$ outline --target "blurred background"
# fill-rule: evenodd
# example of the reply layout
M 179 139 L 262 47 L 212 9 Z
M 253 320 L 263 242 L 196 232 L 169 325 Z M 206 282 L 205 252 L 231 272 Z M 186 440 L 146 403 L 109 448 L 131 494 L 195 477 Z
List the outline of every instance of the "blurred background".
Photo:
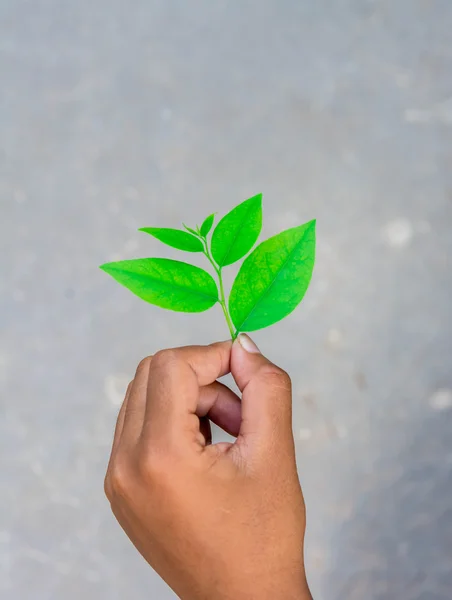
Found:
M 0 597 L 5 600 L 120 600 L 170 599 L 175 597 L 136 553 L 114 520 L 103 494 L 103 481 L 117 412 L 138 360 L 162 347 L 208 342 L 228 336 L 219 307 L 201 315 L 173 314 L 143 303 L 96 268 L 108 260 L 147 256 L 173 256 L 159 242 L 135 230 L 141 226 L 195 225 L 213 210 L 222 215 L 247 197 L 264 192 L 264 238 L 315 217 L 318 221 L 318 256 L 313 282 L 302 305 L 286 320 L 253 336 L 264 352 L 292 374 L 294 385 L 294 426 L 300 474 L 308 508 L 307 569 L 315 600 L 443 600 L 452 598 L 452 302 L 452 5 L 450 0 L 229 0 L 184 2 L 168 0 L 0 0 L 0 393 Z

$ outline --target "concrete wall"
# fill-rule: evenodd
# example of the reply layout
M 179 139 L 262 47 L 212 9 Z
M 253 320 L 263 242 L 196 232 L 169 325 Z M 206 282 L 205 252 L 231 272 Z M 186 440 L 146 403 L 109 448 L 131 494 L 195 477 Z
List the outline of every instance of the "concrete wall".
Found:
M 218 340 L 227 336 L 219 309 L 200 316 L 174 315 L 140 302 L 97 269 L 98 264 L 119 258 L 169 254 L 155 240 L 135 231 L 140 225 L 178 226 L 181 220 L 194 224 L 214 210 L 220 213 L 261 190 L 264 194 L 264 237 L 317 216 L 318 222 L 318 261 L 312 285 L 302 305 L 287 320 L 254 336 L 262 350 L 294 376 L 294 423 L 300 474 L 308 506 L 307 567 L 316 600 L 443 600 L 452 598 L 452 378 L 451 307 L 452 275 L 452 5 L 450 0 L 257 0 L 226 1 L 114 0 L 1 0 L 0 5 L 0 462 L 0 596 L 6 600 L 161 600 L 174 597 L 135 551 L 111 516 L 102 488 L 114 423 L 125 389 L 139 359 L 161 347 Z

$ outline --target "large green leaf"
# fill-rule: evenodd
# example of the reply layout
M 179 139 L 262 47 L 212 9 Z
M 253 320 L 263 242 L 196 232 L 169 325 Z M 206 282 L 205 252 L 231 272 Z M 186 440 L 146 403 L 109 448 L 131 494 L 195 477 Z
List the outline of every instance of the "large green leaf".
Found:
M 212 236 L 211 245 L 212 256 L 220 267 L 232 264 L 248 253 L 258 238 L 262 225 L 262 194 L 258 194 L 240 204 L 222 218 L 215 228 Z
M 142 299 L 152 304 L 175 311 L 186 312 L 202 312 L 213 306 L 218 300 L 218 292 L 216 284 L 211 275 L 200 268 L 183 262 L 162 258 L 145 258 L 108 263 L 99 267 Z
M 284 318 L 300 303 L 310 283 L 315 259 L 315 219 L 301 226 L 289 229 L 263 242 L 245 259 L 233 284 L 229 300 L 229 309 L 232 320 L 238 331 L 252 331 L 266 327 Z
M 170 228 L 162 228 L 146 227 L 144 228 L 140 228 L 140 230 L 153 236 L 164 243 L 175 248 L 191 252 L 203 252 L 203 244 L 198 238 L 184 231 Z
M 200 230 L 200 234 L 205 238 L 210 231 L 213 225 L 214 220 L 215 216 L 215 212 L 206 218 L 202 224 Z

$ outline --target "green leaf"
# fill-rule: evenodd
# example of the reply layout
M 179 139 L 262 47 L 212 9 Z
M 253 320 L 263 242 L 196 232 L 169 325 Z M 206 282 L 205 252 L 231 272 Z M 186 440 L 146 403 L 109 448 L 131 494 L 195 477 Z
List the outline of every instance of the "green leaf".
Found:
M 315 259 L 315 219 L 301 226 L 289 229 L 263 242 L 245 259 L 233 284 L 229 300 L 229 312 L 237 331 L 252 331 L 266 327 L 282 319 L 294 310 L 302 299 L 310 283 Z
M 206 237 L 212 228 L 215 216 L 215 212 L 206 218 L 202 224 L 200 230 L 200 234 L 204 237 Z
M 196 236 L 198 236 L 198 232 L 193 229 L 187 226 L 183 223 L 184 228 L 189 232 Z
M 218 265 L 221 267 L 232 264 L 248 253 L 258 238 L 262 225 L 262 194 L 258 194 L 240 204 L 222 218 L 216 227 L 213 233 L 211 243 L 211 249 L 213 257 Z
M 218 292 L 216 284 L 210 274 L 198 267 L 183 262 L 162 258 L 145 258 L 108 263 L 100 267 L 117 281 L 145 301 L 163 308 L 183 312 L 202 312 L 213 306 L 218 300 Z
M 138 230 L 149 234 L 166 244 L 180 250 L 191 252 L 203 252 L 203 244 L 197 237 L 181 230 L 166 228 L 160 228 L 146 227 Z

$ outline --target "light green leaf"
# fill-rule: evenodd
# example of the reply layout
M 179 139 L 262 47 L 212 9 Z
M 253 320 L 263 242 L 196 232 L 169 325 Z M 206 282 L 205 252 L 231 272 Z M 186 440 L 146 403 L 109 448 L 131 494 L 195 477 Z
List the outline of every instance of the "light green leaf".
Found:
M 219 267 L 221 267 L 232 264 L 248 253 L 258 238 L 262 225 L 262 194 L 258 194 L 240 204 L 222 218 L 216 227 L 212 235 L 211 246 L 212 255 Z
M 200 230 L 200 234 L 204 237 L 206 237 L 212 228 L 215 216 L 215 212 L 206 218 L 202 224 Z
M 245 259 L 233 284 L 229 300 L 229 312 L 237 331 L 252 331 L 266 327 L 282 319 L 294 310 L 302 299 L 310 283 L 315 259 L 315 219 L 301 226 L 289 229 L 263 242 Z
M 138 230 L 149 234 L 166 244 L 180 250 L 191 252 L 203 252 L 203 244 L 197 237 L 181 230 L 166 228 L 161 228 L 145 227 Z
M 146 258 L 108 263 L 100 267 L 117 281 L 142 299 L 152 304 L 175 311 L 186 312 L 202 312 L 213 306 L 218 300 L 218 292 L 216 284 L 210 274 L 198 267 L 183 262 L 161 258 Z

